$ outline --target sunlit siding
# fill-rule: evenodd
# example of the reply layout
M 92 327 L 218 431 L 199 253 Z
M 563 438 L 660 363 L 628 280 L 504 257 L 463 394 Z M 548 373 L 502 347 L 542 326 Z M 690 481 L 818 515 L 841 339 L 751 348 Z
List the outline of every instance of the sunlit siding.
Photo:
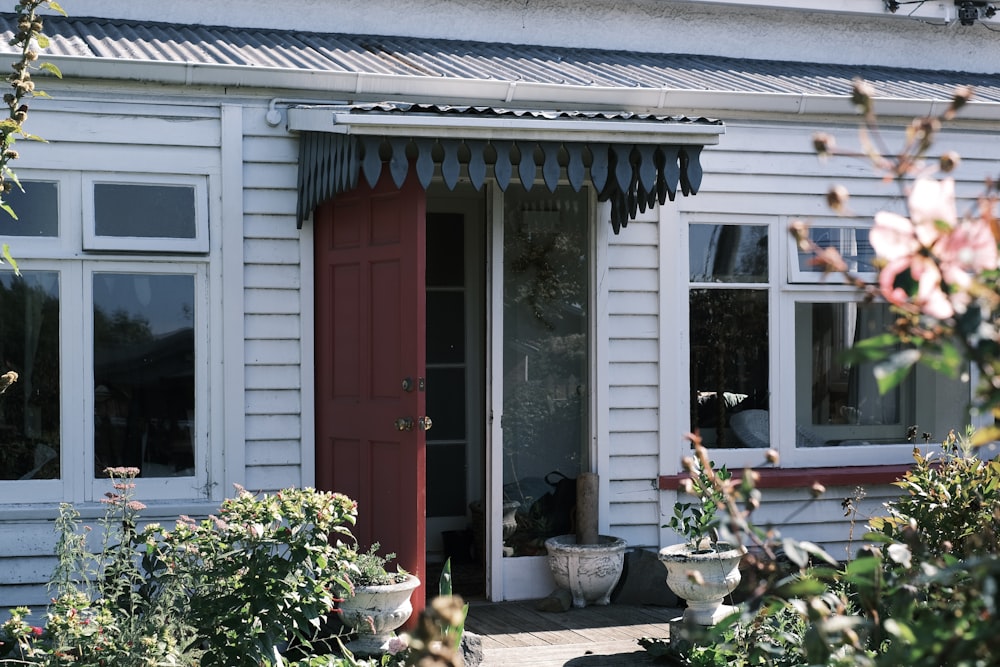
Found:
M 609 520 L 611 534 L 624 539 L 632 546 L 656 546 L 658 537 L 659 494 L 656 487 L 659 455 L 659 331 L 661 318 L 659 296 L 659 229 L 650 211 L 639 220 L 632 222 L 617 235 L 609 235 L 607 284 L 608 388 Z
M 251 106 L 244 111 L 244 271 L 246 415 L 246 487 L 253 490 L 274 490 L 303 483 L 303 433 L 312 428 L 302 421 L 303 311 L 313 307 L 302 299 L 301 234 L 295 222 L 298 143 L 281 128 L 272 128 L 264 122 L 266 108 Z

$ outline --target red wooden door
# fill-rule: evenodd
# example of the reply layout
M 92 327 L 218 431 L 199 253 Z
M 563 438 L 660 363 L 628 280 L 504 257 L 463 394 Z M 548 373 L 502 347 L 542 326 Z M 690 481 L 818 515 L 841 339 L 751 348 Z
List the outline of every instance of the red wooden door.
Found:
M 358 502 L 358 522 L 353 531 L 362 548 L 379 541 L 381 554 L 396 552 L 399 565 L 425 582 L 425 432 L 415 423 L 412 430 L 398 430 L 398 419 L 416 420 L 425 415 L 425 281 L 424 274 L 425 228 L 425 193 L 411 176 L 400 190 L 383 178 L 374 190 L 364 185 L 321 205 L 314 214 L 316 275 L 316 487 L 344 493 Z M 423 594 L 413 595 L 414 610 L 422 608 Z

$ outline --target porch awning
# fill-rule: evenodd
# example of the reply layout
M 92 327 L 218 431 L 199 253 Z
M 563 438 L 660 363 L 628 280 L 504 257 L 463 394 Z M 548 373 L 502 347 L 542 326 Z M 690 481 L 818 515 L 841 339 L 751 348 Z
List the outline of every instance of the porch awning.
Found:
M 297 222 L 300 228 L 317 204 L 356 187 L 361 176 L 373 187 L 385 170 L 399 188 L 409 174 L 411 161 L 420 184 L 427 189 L 437 170 L 448 189 L 454 189 L 464 173 L 477 190 L 482 188 L 489 172 L 503 191 L 515 177 L 528 190 L 535 186 L 540 174 L 542 183 L 552 192 L 563 177 L 577 191 L 589 180 L 601 201 L 611 201 L 611 223 L 616 234 L 640 211 L 675 198 L 678 189 L 684 195 L 696 194 L 703 174 L 699 159 L 703 146 L 717 143 L 725 127 L 718 120 L 608 112 L 558 112 L 501 110 L 496 108 L 397 104 L 368 104 L 338 107 L 324 106 L 301 106 L 288 109 L 289 129 L 300 132 Z

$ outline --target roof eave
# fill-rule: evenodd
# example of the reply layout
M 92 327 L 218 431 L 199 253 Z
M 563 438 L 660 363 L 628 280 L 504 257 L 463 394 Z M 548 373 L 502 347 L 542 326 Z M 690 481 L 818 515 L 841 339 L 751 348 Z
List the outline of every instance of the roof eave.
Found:
M 315 70 L 296 70 L 221 64 L 164 62 L 71 56 L 51 56 L 46 59 L 57 65 L 65 78 L 127 81 L 192 86 L 210 86 L 267 90 L 287 96 L 299 93 L 321 91 L 332 100 L 415 100 L 493 106 L 536 108 L 613 109 L 655 113 L 722 116 L 741 112 L 807 115 L 856 115 L 849 96 L 809 93 L 780 93 L 640 87 L 606 87 L 479 79 L 445 78 Z M 876 98 L 880 115 L 908 117 L 941 113 L 951 100 L 887 98 Z M 974 101 L 963 107 L 962 118 L 966 120 L 1000 120 L 1000 103 Z

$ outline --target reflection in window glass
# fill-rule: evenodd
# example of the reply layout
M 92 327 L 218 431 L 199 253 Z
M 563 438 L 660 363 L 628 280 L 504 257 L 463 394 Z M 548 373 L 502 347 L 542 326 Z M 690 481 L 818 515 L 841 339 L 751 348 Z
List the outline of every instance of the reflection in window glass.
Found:
M 537 190 L 528 193 L 513 185 L 506 193 L 504 214 L 503 341 L 503 438 L 504 502 L 518 502 L 516 530 L 505 535 L 505 552 L 513 556 L 544 554 L 544 539 L 571 532 L 572 492 L 550 503 L 540 499 L 553 490 L 563 475 L 572 479 L 587 468 L 588 416 L 587 384 L 588 380 L 589 215 L 587 193 L 561 187 L 553 194 Z
M 133 183 L 94 183 L 95 224 L 96 236 L 192 239 L 196 236 L 195 188 L 191 186 L 137 184 Z
M 797 392 L 797 445 L 802 446 L 906 442 L 906 422 L 913 419 L 912 410 L 904 410 L 904 396 L 912 397 L 912 379 L 884 394 L 879 393 L 871 363 L 849 364 L 841 360 L 841 354 L 862 340 L 887 331 L 894 317 L 886 303 L 796 303 L 796 330 L 799 334 L 796 346 L 796 365 L 800 387 Z
M 60 477 L 59 290 L 58 273 L 26 270 L 19 278 L 9 271 L 0 273 L 0 339 L 0 374 L 17 373 L 17 381 L 9 384 L 0 396 L 0 480 L 56 479 Z
M 839 227 L 810 227 L 808 230 L 809 238 L 821 248 L 832 248 L 838 251 L 847 264 L 848 270 L 853 273 L 873 273 L 877 270 L 874 265 L 876 255 L 869 241 L 869 228 Z M 800 272 L 820 274 L 824 271 L 824 265 L 813 262 L 814 256 L 810 253 L 798 250 L 798 266 Z
M 768 364 L 768 294 L 766 290 L 732 289 L 692 289 L 690 293 L 690 310 L 691 352 L 692 424 L 707 448 L 768 447 L 768 405 L 769 387 Z
M 766 226 L 755 225 L 690 224 L 689 253 L 690 281 L 695 282 L 766 282 L 768 278 L 768 238 Z
M 96 273 L 93 278 L 94 330 L 95 476 L 104 477 L 103 468 L 122 465 L 138 467 L 144 477 L 186 476 L 194 474 L 195 392 L 194 369 L 194 277 L 190 275 Z
M 17 216 L 16 220 L 7 213 L 0 210 L 0 237 L 57 237 L 59 233 L 58 206 L 58 186 L 57 182 L 29 181 L 21 181 L 23 192 L 16 186 L 8 193 L 4 195 L 4 199 Z

